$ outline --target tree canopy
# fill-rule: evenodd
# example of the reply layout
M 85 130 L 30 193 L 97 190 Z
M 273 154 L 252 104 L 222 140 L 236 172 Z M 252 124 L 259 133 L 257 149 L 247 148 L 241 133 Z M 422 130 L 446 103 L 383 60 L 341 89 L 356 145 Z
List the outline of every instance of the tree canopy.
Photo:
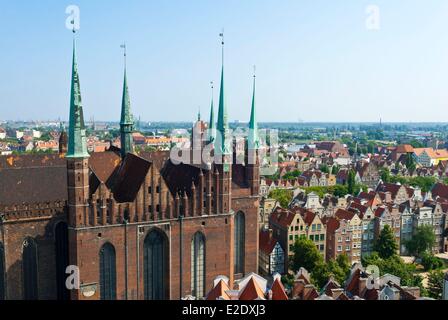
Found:
M 291 265 L 291 269 L 295 272 L 299 270 L 301 267 L 305 268 L 308 272 L 313 272 L 313 271 L 317 265 L 323 263 L 323 257 L 317 248 L 314 242 L 309 239 L 305 238 L 299 238 L 295 243 L 293 247 L 293 251 L 294 253 Z
M 276 189 L 272 191 L 271 191 L 269 195 L 269 197 L 278 201 L 281 207 L 286 208 L 287 208 L 292 200 L 293 194 L 294 193 L 290 190 L 284 189 Z
M 409 253 L 414 256 L 421 258 L 426 252 L 431 251 L 436 239 L 432 226 L 426 225 L 417 227 L 415 232 L 412 238 L 404 243 Z
M 382 229 L 378 238 L 374 244 L 374 251 L 378 252 L 379 257 L 386 259 L 391 257 L 396 254 L 398 249 L 398 245 L 395 239 L 395 236 L 392 229 L 389 225 L 385 225 L 383 229 Z

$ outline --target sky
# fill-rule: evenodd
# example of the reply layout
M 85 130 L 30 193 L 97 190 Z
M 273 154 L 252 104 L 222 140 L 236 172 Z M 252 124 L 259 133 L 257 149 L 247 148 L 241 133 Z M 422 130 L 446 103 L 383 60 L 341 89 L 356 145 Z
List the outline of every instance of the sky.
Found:
M 72 34 L 66 27 L 66 6 L 77 5 L 80 10 L 80 28 L 76 35 L 78 62 L 85 118 L 108 121 L 119 120 L 123 80 L 123 56 L 120 44 L 127 42 L 127 71 L 132 113 L 146 121 L 194 121 L 200 108 L 203 118 L 208 119 L 211 95 L 210 80 L 215 82 L 214 98 L 217 105 L 221 63 L 221 50 L 219 33 L 225 28 L 225 85 L 229 120 L 248 121 L 251 103 L 253 66 L 256 65 L 257 83 L 257 115 L 260 122 L 377 122 L 428 122 L 448 122 L 448 1 L 444 0 L 205 0 L 135 0 L 119 1 L 93 0 L 63 1 L 59 0 L 15 1 L 0 0 L 0 120 L 68 120 L 71 70 Z

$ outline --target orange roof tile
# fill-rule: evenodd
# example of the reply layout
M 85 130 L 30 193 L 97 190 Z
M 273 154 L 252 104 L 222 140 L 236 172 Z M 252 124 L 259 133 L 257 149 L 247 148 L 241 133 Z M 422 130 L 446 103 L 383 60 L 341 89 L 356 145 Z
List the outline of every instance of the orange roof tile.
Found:
M 271 290 L 272 292 L 272 300 L 288 300 L 288 296 L 286 294 L 285 289 L 282 283 L 281 282 L 280 277 L 277 277 L 273 283 Z
M 216 300 L 220 298 L 222 298 L 225 300 L 230 300 L 230 297 L 226 292 L 230 290 L 230 289 L 225 281 L 221 279 L 216 285 L 209 293 L 206 298 L 206 300 Z
M 245 287 L 241 293 L 239 297 L 239 300 L 245 300 L 247 301 L 259 299 L 265 299 L 265 297 L 264 293 L 257 283 L 256 282 L 252 276 Z

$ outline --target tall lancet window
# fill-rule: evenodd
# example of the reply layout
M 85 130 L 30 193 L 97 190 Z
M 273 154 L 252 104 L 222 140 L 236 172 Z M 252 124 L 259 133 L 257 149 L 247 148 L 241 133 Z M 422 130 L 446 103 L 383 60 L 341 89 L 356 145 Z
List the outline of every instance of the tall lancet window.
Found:
M 245 214 L 242 212 L 238 212 L 235 217 L 234 236 L 234 274 L 243 274 L 245 270 L 244 271 L 245 257 Z
M 205 264 L 206 258 L 205 243 L 205 237 L 201 232 L 197 232 L 194 236 L 191 243 L 191 289 L 192 295 L 198 298 L 201 298 L 205 296 Z
M 163 300 L 168 299 L 168 272 L 169 268 L 168 253 L 168 241 L 165 235 L 160 230 L 153 230 L 146 236 L 144 243 L 144 292 L 146 300 Z
M 23 277 L 23 298 L 26 300 L 38 300 L 38 249 L 35 241 L 31 238 L 27 238 L 23 243 L 22 271 Z
M 0 300 L 5 300 L 6 292 L 5 294 L 6 288 L 6 281 L 5 262 L 5 252 L 3 244 L 0 241 Z
M 115 249 L 112 244 L 106 242 L 100 250 L 100 296 L 101 300 L 116 300 L 116 258 Z

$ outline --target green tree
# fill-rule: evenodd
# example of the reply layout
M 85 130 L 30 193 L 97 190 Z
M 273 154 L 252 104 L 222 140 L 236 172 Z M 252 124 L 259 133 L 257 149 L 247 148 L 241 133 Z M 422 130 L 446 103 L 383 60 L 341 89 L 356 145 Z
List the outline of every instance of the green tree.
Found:
M 421 263 L 424 268 L 425 271 L 430 271 L 442 268 L 444 265 L 443 260 L 435 256 L 431 253 L 424 253 L 421 260 Z
M 302 174 L 302 172 L 298 170 L 294 170 L 294 171 L 287 172 L 283 177 L 284 180 L 294 180 Z
M 274 189 L 269 195 L 269 197 L 278 201 L 281 207 L 286 208 L 287 208 L 292 200 L 293 194 L 294 193 L 290 190 L 282 189 Z
M 347 181 L 347 190 L 349 194 L 353 195 L 355 186 L 355 172 L 351 169 L 348 174 Z
M 349 275 L 351 268 L 351 266 L 349 258 L 346 254 L 340 254 L 336 259 L 337 264 L 338 264 L 344 273 L 345 275 L 344 280 Z M 340 284 L 342 284 L 343 281 L 342 280 Z
M 414 187 L 418 187 L 423 190 L 422 191 L 426 192 L 430 191 L 435 183 L 437 182 L 435 177 L 425 177 L 420 176 L 416 177 L 412 177 L 404 184 L 408 184 Z
M 436 240 L 436 238 L 432 226 L 428 225 L 424 225 L 426 226 L 421 226 L 417 227 L 415 232 L 412 238 L 404 243 L 409 253 L 414 256 L 421 258 L 426 252 L 431 250 Z
M 335 260 L 329 260 L 327 264 L 327 268 L 331 276 L 333 276 L 335 280 L 341 284 L 341 286 L 344 282 L 347 276 L 347 273 L 345 269 Z
M 337 165 L 333 165 L 331 172 L 333 175 L 337 175 L 340 169 L 341 168 Z
M 302 267 L 308 271 L 312 273 L 317 265 L 320 263 L 323 263 L 323 258 L 322 256 L 316 247 L 315 243 L 309 239 L 305 238 L 301 238 L 296 241 L 293 247 L 293 257 L 291 265 L 291 269 L 296 272 Z
M 381 180 L 385 183 L 390 183 L 391 179 L 391 177 L 390 170 L 387 168 L 383 168 L 380 173 L 381 173 Z
M 348 190 L 347 186 L 343 185 L 336 185 L 332 187 L 333 193 L 334 196 L 340 198 L 338 197 L 343 197 L 348 194 Z
M 444 272 L 442 271 L 434 271 L 429 273 L 428 278 L 428 293 L 429 297 L 436 299 L 441 299 L 443 291 Z
M 319 168 L 321 172 L 326 173 L 330 173 L 329 167 L 325 164 L 321 164 Z
M 365 266 L 374 265 L 378 267 L 381 275 L 388 274 L 394 275 L 400 278 L 402 285 L 411 286 L 417 286 L 423 289 L 422 281 L 422 277 L 418 275 L 415 275 L 416 268 L 414 264 L 406 264 L 401 257 L 395 254 L 390 257 L 384 260 L 377 252 L 374 252 L 368 256 L 362 257 L 362 264 Z
M 281 278 L 282 283 L 286 286 L 284 287 L 289 287 L 289 288 L 293 286 L 294 285 L 294 281 L 295 279 L 294 275 L 288 273 L 288 274 L 283 275 Z
M 383 229 L 382 229 L 378 238 L 374 244 L 374 251 L 378 252 L 379 257 L 386 259 L 396 255 L 398 249 L 398 245 L 395 240 L 395 236 L 392 229 L 389 225 L 385 225 Z
M 415 139 L 413 139 L 409 144 L 414 148 L 422 148 L 424 147 L 423 143 Z
M 321 289 L 327 282 L 329 278 L 332 274 L 327 264 L 322 260 L 315 264 L 315 265 L 311 273 L 311 276 L 313 284 L 318 288 L 316 289 Z

